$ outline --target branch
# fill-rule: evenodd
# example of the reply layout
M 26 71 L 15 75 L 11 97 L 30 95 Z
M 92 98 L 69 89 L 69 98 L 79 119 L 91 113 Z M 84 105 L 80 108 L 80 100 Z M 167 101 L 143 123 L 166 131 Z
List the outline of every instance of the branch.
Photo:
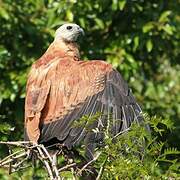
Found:
M 24 150 L 20 150 L 20 151 L 15 152 L 12 154 L 11 154 L 3 159 L 3 160 L 0 161 L 0 166 L 3 166 L 3 162 L 8 160 L 8 159 L 13 157 L 14 159 L 13 155 L 14 156 L 19 153 L 21 152 L 24 152 Z M 23 154 L 24 153 L 22 153 L 22 154 Z
M 47 171 L 50 180 L 60 180 L 61 178 L 59 174 L 60 172 L 65 171 L 67 170 L 72 172 L 73 175 L 75 173 L 74 169 L 76 169 L 78 165 L 78 163 L 71 161 L 71 164 L 66 164 L 62 167 L 58 169 L 57 165 L 53 159 L 53 158 L 49 153 L 46 147 L 45 148 L 43 144 L 36 144 L 29 141 L 6 142 L 5 142 L 0 141 L 0 144 L 4 144 L 10 147 L 9 155 L 0 161 L 0 167 L 3 167 L 8 168 L 9 166 L 9 171 L 10 173 L 19 171 L 20 170 L 27 168 L 28 162 L 27 160 L 31 158 L 30 154 L 35 154 L 39 160 L 43 163 L 43 165 Z M 81 175 L 82 171 L 83 171 L 92 163 L 97 160 L 101 153 L 98 153 L 95 157 L 81 168 L 76 174 L 77 175 Z M 65 149 L 64 150 L 62 146 L 56 146 L 56 148 L 60 148 L 58 149 L 58 153 L 56 155 L 62 156 L 69 155 L 70 152 Z M 17 147 L 22 149 L 15 152 L 11 151 L 12 145 L 13 146 Z M 73 160 L 77 157 L 74 155 L 67 159 L 69 160 Z
M 58 172 L 61 172 L 68 169 L 76 166 L 78 164 L 76 163 L 71 163 L 73 164 L 69 164 L 59 169 L 58 168 Z
M 22 157 L 27 155 L 27 152 L 24 152 L 16 156 L 13 155 L 16 154 L 22 151 L 17 151 L 19 152 L 16 152 L 8 156 L 4 159 L 1 161 L 0 162 L 0 167 L 10 163 L 14 161 L 16 159 L 18 159 Z
M 125 129 L 125 130 L 120 132 L 113 137 L 112 139 L 114 139 L 120 135 L 130 130 L 130 128 L 129 128 Z
M 32 145 L 34 144 L 30 141 L 20 141 L 10 142 L 6 142 L 0 141 L 0 144 L 12 145 L 20 147 L 24 147 L 26 145 Z
M 57 178 L 59 175 L 58 170 L 55 163 L 53 161 L 47 150 L 44 146 L 45 145 L 40 145 L 42 149 L 48 158 L 52 167 L 52 169 L 54 172 Z
M 106 158 L 102 164 L 102 165 L 99 172 L 97 177 L 96 180 L 100 180 L 101 177 L 103 173 L 104 167 L 107 161 L 108 157 L 107 155 Z
M 82 171 L 84 171 L 86 168 L 87 167 L 92 163 L 96 161 L 100 155 L 101 153 L 100 151 L 93 159 L 86 164 L 79 170 L 77 174 L 80 175 L 81 175 Z
M 37 146 L 38 151 L 40 155 L 40 157 L 39 157 L 42 162 L 44 163 L 49 175 L 51 180 L 55 179 L 53 177 L 53 173 L 48 162 L 46 157 L 44 155 L 40 147 Z
M 60 178 L 58 172 L 58 168 L 57 170 L 56 164 L 54 164 L 52 159 L 45 147 L 41 144 L 35 144 L 29 141 L 25 141 L 9 142 L 4 142 L 0 141 L 0 144 L 4 144 L 10 146 L 14 146 L 18 147 L 23 148 L 22 150 L 12 153 L 11 149 L 10 151 L 10 155 L 9 155 L 0 161 L 0 167 L 7 167 L 8 164 L 9 166 L 9 173 L 14 172 L 20 169 L 24 169 L 24 167 L 19 167 L 29 158 L 29 154 L 34 153 L 37 155 L 38 159 L 42 161 L 46 168 L 50 178 L 52 180 L 56 179 L 57 180 Z M 22 158 L 25 158 L 21 160 L 19 160 L 21 161 L 17 163 L 17 159 L 18 160 Z M 14 164 L 13 164 L 15 161 L 16 159 L 16 163 Z

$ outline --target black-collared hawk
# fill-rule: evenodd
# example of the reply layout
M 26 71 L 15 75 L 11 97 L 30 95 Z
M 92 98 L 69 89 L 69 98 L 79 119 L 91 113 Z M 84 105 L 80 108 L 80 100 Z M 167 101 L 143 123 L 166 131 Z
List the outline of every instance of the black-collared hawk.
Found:
M 103 141 L 104 134 L 108 132 L 114 136 L 127 130 L 133 121 L 139 122 L 142 118 L 141 114 L 141 110 L 139 106 L 136 102 L 127 84 L 117 70 L 113 69 L 113 66 L 101 60 L 81 61 L 79 53 L 78 46 L 76 42 L 79 36 L 83 34 L 83 30 L 76 24 L 67 23 L 59 27 L 56 32 L 54 41 L 50 45 L 46 52 L 33 64 L 29 74 L 26 90 L 25 113 L 25 140 L 29 140 L 35 143 L 39 143 L 58 142 L 69 149 L 81 142 L 85 144 L 89 155 L 90 154 L 94 146 Z M 80 126 L 73 125 L 81 120 Z M 82 122 L 81 117 L 86 116 Z M 96 116 L 95 120 L 89 120 Z

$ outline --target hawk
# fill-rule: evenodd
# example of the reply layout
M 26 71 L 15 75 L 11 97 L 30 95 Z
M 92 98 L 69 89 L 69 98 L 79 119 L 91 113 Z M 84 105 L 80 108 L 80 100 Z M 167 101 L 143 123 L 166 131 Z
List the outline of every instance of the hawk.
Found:
M 88 158 L 93 158 L 93 150 L 96 145 L 102 142 L 105 135 L 105 133 L 110 133 L 113 137 L 127 130 L 134 121 L 138 123 L 142 120 L 141 110 L 126 82 L 118 71 L 113 69 L 112 65 L 102 60 L 97 60 L 83 61 L 80 59 L 79 48 L 77 44 L 77 40 L 84 32 L 82 28 L 76 24 L 68 23 L 59 27 L 56 31 L 54 40 L 43 55 L 33 64 L 29 74 L 26 89 L 25 112 L 25 139 L 35 143 L 48 144 L 59 143 L 68 149 L 70 149 L 77 145 L 81 142 L 85 145 Z M 81 122 L 77 126 L 77 122 Z

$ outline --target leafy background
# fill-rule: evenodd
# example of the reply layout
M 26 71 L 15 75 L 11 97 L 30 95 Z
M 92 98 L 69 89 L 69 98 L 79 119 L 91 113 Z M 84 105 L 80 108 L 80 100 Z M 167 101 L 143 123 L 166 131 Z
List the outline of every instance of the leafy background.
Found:
M 157 1 L 153 0 L 93 0 L 70 0 L 66 1 L 62 0 L 0 0 L 0 25 L 1 29 L 0 38 L 0 140 L 18 140 L 23 139 L 23 120 L 24 106 L 25 88 L 28 71 L 32 63 L 42 55 L 52 41 L 56 28 L 65 22 L 75 22 L 85 29 L 86 35 L 81 44 L 81 53 L 82 59 L 105 59 L 121 72 L 123 76 L 128 82 L 134 93 L 138 101 L 143 106 L 143 111 L 147 113 L 151 116 L 161 117 L 163 119 L 168 119 L 175 125 L 173 131 L 165 129 L 163 133 L 159 138 L 161 141 L 166 142 L 166 147 L 175 147 L 180 150 L 180 124 L 179 120 L 180 112 L 180 98 L 179 94 L 180 90 L 180 67 L 179 65 L 180 29 L 179 0 L 161 0 Z M 7 153 L 7 148 L 1 145 L 0 152 L 2 156 Z

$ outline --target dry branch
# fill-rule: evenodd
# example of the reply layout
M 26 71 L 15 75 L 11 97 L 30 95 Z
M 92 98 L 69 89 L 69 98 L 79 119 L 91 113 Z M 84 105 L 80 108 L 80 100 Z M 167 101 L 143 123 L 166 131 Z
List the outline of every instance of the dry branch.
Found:
M 74 162 L 74 160 L 68 158 L 68 160 L 71 160 L 71 164 L 66 164 L 62 167 L 58 169 L 56 163 L 53 158 L 49 153 L 47 149 L 44 145 L 40 144 L 35 144 L 29 141 L 4 142 L 0 141 L 0 144 L 8 145 L 9 149 L 9 155 L 4 158 L 5 159 L 0 159 L 0 167 L 9 168 L 9 173 L 17 172 L 18 171 L 27 168 L 28 160 L 28 159 L 32 158 L 32 155 L 36 155 L 38 161 L 39 159 L 43 164 L 47 172 L 50 179 L 51 180 L 58 180 L 63 179 L 60 177 L 60 173 L 64 171 L 71 171 L 74 178 L 74 173 L 77 172 L 76 174 L 75 175 L 81 175 L 82 171 L 86 170 L 87 167 L 92 163 L 97 160 L 101 153 L 98 153 L 94 158 L 94 159 L 86 163 L 78 172 L 76 170 L 78 169 L 79 165 L 78 163 Z M 67 156 L 69 152 L 63 150 L 62 146 L 55 145 L 56 147 L 58 146 L 59 148 L 58 153 L 55 155 L 60 155 L 64 157 L 66 157 Z M 11 151 L 14 150 L 15 152 Z
M 53 173 L 50 166 L 48 161 L 47 158 L 48 157 L 45 157 L 40 147 L 37 147 L 38 151 L 40 155 L 39 157 L 42 162 L 44 163 L 49 175 L 51 180 L 55 179 L 53 177 Z
M 71 163 L 73 164 L 69 164 L 59 169 L 58 168 L 58 172 L 61 172 L 70 168 L 77 166 L 77 163 Z
M 91 164 L 97 160 L 101 153 L 100 151 L 93 159 L 86 164 L 78 171 L 78 175 L 82 175 L 80 174 Z
M 30 141 L 20 141 L 10 142 L 6 142 L 0 141 L 0 144 L 11 145 L 19 147 L 24 147 L 26 145 L 32 145 L 34 144 Z
M 5 167 L 5 168 L 9 167 L 9 172 L 11 173 L 16 171 L 20 169 L 24 169 L 23 164 L 28 159 L 30 154 L 35 153 L 38 159 L 42 161 L 46 168 L 49 176 L 51 180 L 59 180 L 60 178 L 57 167 L 54 165 L 51 157 L 45 147 L 41 144 L 35 144 L 29 141 L 25 141 L 9 142 L 2 142 L 1 140 L 0 144 L 4 144 L 12 147 L 13 146 L 17 147 L 22 148 L 22 149 L 13 153 L 10 147 L 10 155 L 9 155 L 0 161 L 0 167 Z

